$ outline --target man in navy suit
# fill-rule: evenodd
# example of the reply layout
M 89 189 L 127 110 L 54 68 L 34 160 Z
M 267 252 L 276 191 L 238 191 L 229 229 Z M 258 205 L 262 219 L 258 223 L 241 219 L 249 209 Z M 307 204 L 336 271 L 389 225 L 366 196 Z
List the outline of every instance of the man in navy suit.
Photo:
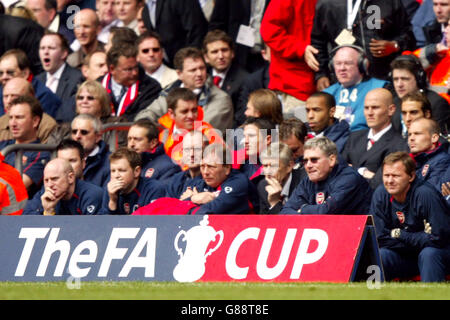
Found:
M 391 120 L 396 108 L 394 103 L 392 95 L 387 89 L 381 88 L 377 88 L 368 92 L 365 98 L 364 109 L 364 115 L 369 129 L 358 130 L 351 133 L 342 153 L 343 159 L 362 175 L 369 183 L 374 190 L 382 181 L 382 170 L 381 166 L 384 158 L 389 154 L 396 151 L 407 151 L 408 149 L 405 141 L 400 134 L 395 131 L 392 125 Z
M 39 53 L 40 58 L 44 71 L 36 76 L 39 80 L 46 84 L 47 87 L 61 99 L 62 103 L 55 117 L 57 121 L 64 122 L 70 122 L 75 115 L 75 95 L 79 84 L 83 81 L 83 77 L 80 71 L 69 66 L 66 61 L 69 51 L 69 47 L 66 39 L 60 34 L 51 32 L 47 32 L 42 38 L 40 42 Z

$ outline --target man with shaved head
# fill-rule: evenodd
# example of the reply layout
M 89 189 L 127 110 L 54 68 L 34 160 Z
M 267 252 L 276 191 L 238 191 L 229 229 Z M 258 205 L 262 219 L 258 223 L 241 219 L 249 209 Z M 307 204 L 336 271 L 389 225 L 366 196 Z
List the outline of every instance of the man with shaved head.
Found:
M 450 164 L 450 157 L 445 146 L 439 141 L 440 133 L 440 126 L 435 120 L 424 118 L 420 118 L 411 122 L 408 132 L 408 143 L 410 151 L 416 163 L 416 174 L 419 178 L 429 182 L 439 191 L 441 191 L 441 185 L 440 181 Z
M 344 159 L 358 171 L 369 183 L 373 189 L 382 183 L 382 163 L 384 158 L 389 154 L 396 151 L 407 151 L 407 146 L 402 136 L 393 129 L 391 120 L 396 108 L 393 102 L 393 96 L 387 89 L 381 88 L 377 88 L 368 92 L 365 98 L 364 105 L 364 115 L 369 129 L 355 131 L 351 133 L 342 153 Z
M 104 48 L 103 44 L 99 41 L 98 42 L 97 36 L 100 31 L 100 22 L 98 17 L 94 10 L 90 9 L 83 9 L 76 14 L 74 18 L 74 33 L 76 38 L 81 46 L 78 50 L 70 54 L 67 59 L 67 63 L 72 67 L 76 68 L 80 68 L 86 55 L 87 55 L 98 50 L 103 50 Z
M 12 135 L 9 129 L 9 119 L 8 115 L 9 107 L 12 101 L 16 98 L 20 96 L 34 96 L 34 90 L 30 82 L 23 78 L 12 78 L 7 82 L 3 88 L 3 103 L 5 110 L 5 114 L 0 117 L 0 141 L 12 139 Z M 50 134 L 57 125 L 56 121 L 50 116 L 44 112 L 38 128 L 37 136 L 42 143 L 46 143 L 47 140 Z
M 27 204 L 23 213 L 25 215 L 89 215 L 96 214 L 100 208 L 102 203 L 102 189 L 95 185 L 76 178 L 74 170 L 72 166 L 67 160 L 60 158 L 56 158 L 47 163 L 44 170 L 44 188 L 39 191 Z

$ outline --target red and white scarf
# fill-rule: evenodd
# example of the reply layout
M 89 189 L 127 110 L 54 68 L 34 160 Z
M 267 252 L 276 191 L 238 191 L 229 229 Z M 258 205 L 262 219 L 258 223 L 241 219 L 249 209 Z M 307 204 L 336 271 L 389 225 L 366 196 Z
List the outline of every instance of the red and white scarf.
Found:
M 117 110 L 113 110 L 112 115 L 119 116 L 123 115 L 129 105 L 131 105 L 137 97 L 138 93 L 139 80 L 138 80 L 130 87 L 128 89 L 126 93 L 122 98 L 120 102 Z M 102 82 L 102 86 L 106 89 L 109 94 L 111 94 L 111 74 L 107 73 L 103 79 Z

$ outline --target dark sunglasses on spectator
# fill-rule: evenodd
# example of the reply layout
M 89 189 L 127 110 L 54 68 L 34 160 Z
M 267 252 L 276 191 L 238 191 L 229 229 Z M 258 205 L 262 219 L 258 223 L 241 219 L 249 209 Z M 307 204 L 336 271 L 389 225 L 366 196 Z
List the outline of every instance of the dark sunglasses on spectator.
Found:
M 78 130 L 81 134 L 81 135 L 85 136 L 85 135 L 89 134 L 90 131 L 82 129 L 72 129 L 72 131 L 71 131 L 73 135 L 77 134 Z
M 141 52 L 145 54 L 149 53 L 150 50 L 155 53 L 159 52 L 162 49 L 160 48 L 147 48 L 140 50 L 143 51 Z
M 78 97 L 77 95 L 77 100 L 84 100 L 84 98 L 86 98 L 90 101 L 92 101 L 96 98 L 93 96 L 85 96 L 79 95 Z
M 311 160 L 311 163 L 315 164 L 321 159 L 318 157 L 314 157 L 310 158 L 304 158 L 303 160 L 303 164 L 307 164 L 309 160 L 310 162 Z

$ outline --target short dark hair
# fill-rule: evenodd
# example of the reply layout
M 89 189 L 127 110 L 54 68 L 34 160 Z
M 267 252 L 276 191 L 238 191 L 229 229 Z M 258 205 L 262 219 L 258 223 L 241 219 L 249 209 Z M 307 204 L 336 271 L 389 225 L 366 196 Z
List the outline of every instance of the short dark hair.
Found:
M 111 39 L 111 46 L 114 47 L 114 46 L 126 44 L 135 45 L 138 38 L 137 34 L 136 33 L 133 29 L 126 27 L 121 27 L 113 26 L 115 27 L 111 27 L 110 32 L 112 38 Z
M 20 70 L 31 69 L 31 65 L 29 60 L 26 54 L 23 50 L 19 49 L 11 49 L 7 51 L 0 57 L 0 61 L 4 59 L 6 57 L 11 55 L 15 57 L 19 68 Z
M 46 30 L 44 34 L 41 39 L 41 41 L 43 37 L 49 35 L 55 36 L 59 38 L 61 44 L 61 48 L 63 51 L 70 52 L 70 47 L 67 40 L 62 34 L 55 32 L 47 30 Z
M 208 32 L 204 38 L 203 43 L 203 48 L 202 48 L 204 53 L 207 53 L 207 45 L 213 42 L 220 41 L 222 41 L 228 44 L 229 48 L 233 51 L 234 51 L 234 42 L 232 38 L 225 32 L 222 30 L 216 29 Z
M 44 6 L 46 10 L 49 10 L 54 9 L 56 12 L 57 8 L 57 1 L 55 0 L 45 0 L 45 2 Z
M 184 66 L 184 62 L 187 58 L 196 59 L 201 59 L 206 65 L 203 54 L 201 50 L 195 47 L 186 47 L 177 51 L 174 57 L 174 59 L 173 63 L 176 70 L 178 70 L 182 71 Z
M 23 95 L 25 96 L 20 96 L 14 99 L 11 103 L 10 108 L 15 105 L 22 104 L 27 104 L 29 105 L 32 117 L 37 116 L 41 119 L 42 119 L 43 114 L 43 110 L 40 103 L 38 99 L 33 96 Z
M 299 119 L 295 118 L 291 118 L 285 120 L 280 124 L 279 129 L 280 140 L 284 140 L 289 139 L 290 136 L 293 135 L 302 143 L 306 143 L 305 142 L 307 135 L 307 128 L 304 122 Z
M 142 165 L 141 155 L 136 152 L 136 151 L 128 149 L 128 148 L 124 146 L 125 147 L 119 147 L 117 150 L 110 154 L 109 158 L 110 162 L 112 162 L 116 160 L 125 159 L 129 162 L 130 166 L 133 170 L 137 167 Z
M 140 119 L 136 121 L 130 126 L 135 126 L 146 129 L 147 130 L 146 137 L 149 141 L 153 140 L 154 139 L 158 139 L 159 133 L 159 131 L 156 125 L 152 120 L 148 119 Z
M 246 126 L 247 125 L 253 125 L 257 127 L 259 130 L 264 129 L 268 130 L 267 135 L 271 135 L 271 130 L 276 129 L 276 124 L 271 121 L 267 119 L 264 118 L 248 117 L 245 121 L 242 126 L 242 128 Z
M 85 157 L 85 152 L 83 146 L 77 141 L 70 139 L 63 139 L 58 145 L 56 149 L 56 152 L 61 151 L 59 150 L 75 149 L 78 151 L 80 158 L 82 161 Z
M 196 101 L 197 103 L 197 97 L 190 89 L 184 88 L 175 88 L 171 90 L 170 91 L 166 98 L 168 109 L 170 109 L 175 112 L 179 100 L 188 101 Z
M 330 93 L 319 91 L 321 92 L 316 92 L 310 95 L 308 98 L 322 98 L 325 100 L 325 104 L 328 109 L 332 109 L 331 108 L 336 106 L 336 101 L 333 95 L 329 94 Z
M 392 153 L 391 153 L 384 158 L 382 167 L 384 171 L 384 166 L 387 164 L 392 164 L 396 162 L 402 162 L 405 167 L 406 171 L 406 173 L 410 176 L 412 176 L 415 172 L 416 168 L 416 164 L 412 157 L 406 152 L 404 151 L 400 151 Z
M 135 45 L 125 44 L 114 46 L 108 51 L 107 56 L 107 61 L 108 67 L 112 65 L 117 66 L 120 57 L 124 56 L 126 58 L 136 57 L 138 53 L 137 49 Z
M 160 46 L 162 46 L 161 39 L 160 35 L 156 32 L 148 30 L 147 29 L 144 33 L 140 34 L 136 41 L 136 46 L 138 46 L 145 40 L 151 38 L 153 38 L 157 40 Z
M 430 102 L 426 95 L 420 91 L 415 91 L 405 95 L 401 100 L 402 104 L 406 101 L 415 101 L 420 103 L 421 105 L 421 109 L 424 115 L 426 115 L 425 114 L 427 110 L 430 114 L 431 117 L 432 113 L 431 104 Z

